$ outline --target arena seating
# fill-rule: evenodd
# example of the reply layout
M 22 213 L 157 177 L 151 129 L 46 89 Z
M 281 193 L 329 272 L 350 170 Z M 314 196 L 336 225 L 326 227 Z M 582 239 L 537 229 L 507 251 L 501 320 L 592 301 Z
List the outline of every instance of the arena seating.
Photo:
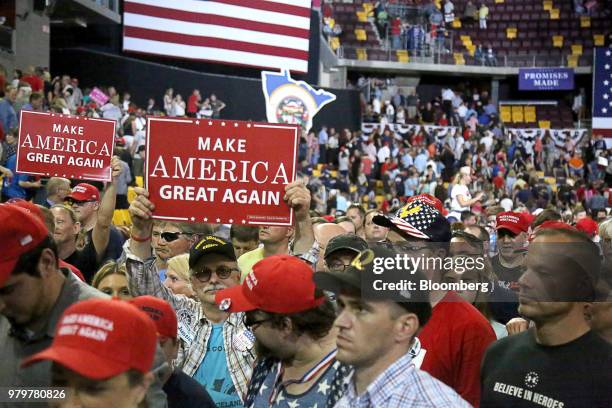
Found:
M 457 18 L 454 23 L 454 51 L 466 53 L 466 63 L 476 63 L 473 59 L 474 50 L 477 44 L 490 44 L 495 51 L 499 65 L 503 63 L 504 56 L 508 56 L 508 66 L 523 66 L 536 58 L 535 63 L 540 66 L 583 66 L 592 64 L 592 47 L 604 44 L 604 34 L 609 22 L 600 10 L 591 16 L 579 16 L 574 12 L 572 0 L 497 0 L 493 3 L 487 3 L 490 11 L 486 29 L 480 30 L 477 22 L 472 26 L 463 26 L 458 19 L 461 16 L 467 0 L 455 0 L 454 4 Z
M 589 16 L 579 16 L 574 12 L 572 0 L 497 0 L 487 3 L 490 11 L 486 29 L 478 29 L 478 22 L 468 25 L 462 23 L 460 19 L 467 0 L 454 0 L 456 18 L 449 29 L 453 42 L 453 53 L 442 56 L 441 62 L 449 64 L 480 64 L 474 57 L 474 52 L 478 43 L 485 47 L 490 44 L 494 51 L 497 59 L 497 65 L 520 66 L 589 66 L 592 62 L 592 46 L 603 45 L 605 32 L 609 27 L 609 22 L 600 9 Z M 386 60 L 409 62 L 409 55 L 403 50 L 386 50 L 373 24 L 367 18 L 373 15 L 373 4 L 363 0 L 354 0 L 354 3 L 332 2 L 333 18 L 343 29 L 339 39 L 339 44 L 334 44 L 334 49 L 339 45 L 343 46 L 344 58 L 353 59 Z
M 521 105 L 504 105 L 503 102 L 500 106 L 500 119 L 504 122 L 507 127 L 518 128 L 551 128 L 555 129 L 568 128 L 573 128 L 572 115 L 571 109 L 567 106 L 562 104 L 554 105 L 533 105 L 529 104 Z

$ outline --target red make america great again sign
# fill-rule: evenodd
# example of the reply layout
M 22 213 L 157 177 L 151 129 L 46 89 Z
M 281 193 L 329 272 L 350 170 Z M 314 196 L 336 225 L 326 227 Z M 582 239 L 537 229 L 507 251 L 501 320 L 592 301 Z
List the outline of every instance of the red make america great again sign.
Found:
M 16 168 L 16 172 L 48 176 L 56 176 L 77 179 L 104 181 L 111 181 L 111 161 L 113 150 L 116 122 L 109 120 L 40 112 L 21 111 Z
M 154 218 L 178 221 L 251 225 L 291 225 L 293 221 L 293 212 L 283 200 L 285 186 L 295 179 L 299 130 L 297 126 L 222 120 L 201 120 L 158 118 L 148 117 L 145 181 L 151 200 L 155 205 Z

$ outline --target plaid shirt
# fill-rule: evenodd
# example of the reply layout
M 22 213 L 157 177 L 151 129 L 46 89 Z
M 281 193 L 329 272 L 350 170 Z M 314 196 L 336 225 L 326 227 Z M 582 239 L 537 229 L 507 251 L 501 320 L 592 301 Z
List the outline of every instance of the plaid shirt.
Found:
M 176 295 L 162 284 L 153 258 L 149 258 L 144 262 L 129 251 L 129 239 L 124 246 L 130 291 L 133 296 L 150 295 L 164 299 L 170 303 L 176 312 L 182 346 L 177 359 L 177 367 L 181 369 L 188 375 L 193 376 L 204 359 L 206 353 L 208 341 L 212 332 L 212 324 L 204 314 L 200 302 L 194 300 L 183 295 Z M 246 395 L 248 382 L 250 381 L 255 356 L 251 350 L 241 352 L 234 345 L 234 339 L 245 331 L 242 313 L 230 314 L 223 324 L 223 338 L 229 372 L 238 395 L 242 398 Z
M 472 407 L 461 398 L 456 392 L 424 371 L 415 368 L 412 362 L 412 355 L 408 353 L 390 366 L 371 383 L 363 394 L 358 397 L 352 376 L 348 379 L 347 388 L 344 395 L 335 406 L 335 408 L 405 408 L 410 407 L 455 408 Z

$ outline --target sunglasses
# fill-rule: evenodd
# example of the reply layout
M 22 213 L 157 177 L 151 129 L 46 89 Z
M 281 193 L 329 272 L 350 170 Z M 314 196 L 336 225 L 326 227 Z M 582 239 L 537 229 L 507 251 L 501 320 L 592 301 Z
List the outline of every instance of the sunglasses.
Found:
M 185 233 L 179 232 L 163 232 L 159 234 L 163 240 L 164 239 L 167 242 L 172 242 L 180 238 L 181 235 L 190 235 Z
M 203 267 L 200 271 L 192 271 L 192 276 L 202 283 L 208 282 L 212 276 L 213 270 L 207 267 Z M 219 279 L 226 279 L 230 277 L 233 272 L 237 272 L 240 271 L 236 268 L 231 268 L 224 266 L 220 266 L 214 271 Z
M 65 200 L 65 204 L 72 206 L 76 205 L 78 206 L 82 206 L 88 203 L 95 202 L 97 202 L 97 200 L 86 200 L 82 201 L 76 200 Z

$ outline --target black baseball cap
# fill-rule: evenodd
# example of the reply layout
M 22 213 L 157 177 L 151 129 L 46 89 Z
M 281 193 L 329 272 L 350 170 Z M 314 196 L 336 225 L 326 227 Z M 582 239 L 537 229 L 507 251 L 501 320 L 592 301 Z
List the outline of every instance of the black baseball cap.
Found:
M 192 246 L 189 255 L 189 267 L 192 269 L 203 256 L 210 254 L 220 254 L 232 261 L 236 261 L 236 258 L 233 246 L 230 242 L 216 236 L 208 235 Z
M 340 250 L 350 250 L 354 251 L 356 255 L 365 250 L 368 249 L 368 245 L 366 241 L 360 237 L 354 234 L 348 233 L 333 237 L 328 243 L 324 254 L 324 258 L 326 258 L 333 253 Z

